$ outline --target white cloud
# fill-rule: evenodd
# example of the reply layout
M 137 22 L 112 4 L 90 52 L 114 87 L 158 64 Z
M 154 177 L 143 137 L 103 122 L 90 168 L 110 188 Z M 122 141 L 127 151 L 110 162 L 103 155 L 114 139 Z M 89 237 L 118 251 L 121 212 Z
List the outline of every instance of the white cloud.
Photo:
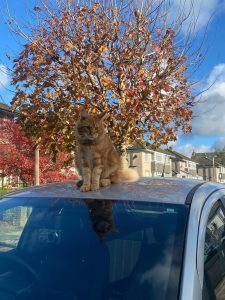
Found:
M 177 141 L 168 143 L 166 148 L 169 147 L 170 147 L 174 150 L 185 155 L 189 157 L 191 157 L 192 153 L 195 152 L 210 152 L 214 151 L 215 145 L 211 146 L 212 145 L 207 145 L 203 143 L 199 144 L 193 144 L 195 143 L 185 141 L 184 136 L 184 135 L 178 137 Z M 225 143 L 225 140 L 224 141 Z
M 5 66 L 1 64 L 0 65 L 0 88 L 4 87 L 2 86 L 7 86 L 10 82 L 10 80 L 7 70 L 6 66 Z
M 214 85 L 214 86 L 211 87 L 215 87 L 215 84 L 215 83 L 220 82 L 224 82 L 225 80 L 225 64 L 221 64 L 223 63 L 220 64 L 215 66 L 209 76 L 207 80 L 207 83 L 205 83 L 209 86 Z
M 168 18 L 167 19 L 168 22 L 174 22 L 178 25 L 183 20 L 182 32 L 185 33 L 191 31 L 192 33 L 199 30 L 204 29 L 211 20 L 217 15 L 221 13 L 225 10 L 225 0 L 168 0 L 162 3 L 166 5 L 164 6 L 165 10 L 165 13 Z M 136 5 L 141 9 L 145 10 L 151 5 L 152 1 L 148 0 L 135 0 L 130 2 L 135 5 Z M 156 6 L 163 1 L 158 0 L 154 2 Z
M 217 0 L 173 0 L 172 4 L 173 18 L 182 13 L 183 17 L 188 16 L 188 18 L 185 25 L 183 29 L 183 31 L 187 30 L 188 26 L 192 26 L 192 29 L 199 30 L 205 27 L 215 14 L 216 13 L 221 13 L 224 9 L 224 3 L 225 1 Z
M 173 147 L 173 149 L 180 153 L 181 153 L 189 157 L 191 157 L 192 153 L 195 152 L 209 152 L 213 151 L 211 146 L 205 145 L 204 144 L 198 145 L 194 145 L 190 143 L 185 143 L 187 144 L 178 144 Z
M 225 135 L 225 64 L 221 64 L 214 67 L 212 71 L 207 80 L 207 86 L 213 84 L 209 89 L 209 90 L 204 93 L 202 97 L 201 103 L 197 107 L 196 115 L 193 119 L 192 124 L 193 129 L 192 132 L 193 135 L 210 136 L 218 136 Z
M 225 64 L 219 64 L 213 68 L 211 72 L 203 85 L 203 88 L 207 88 L 211 86 L 205 93 L 203 93 L 201 101 L 197 107 L 195 111 L 195 116 L 192 121 L 192 133 L 185 136 L 181 134 L 178 140 L 172 147 L 177 151 L 185 154 L 190 157 L 193 151 L 198 152 L 211 152 L 217 149 L 221 149 L 225 147 Z M 198 144 L 198 140 L 204 140 L 204 142 L 199 142 Z

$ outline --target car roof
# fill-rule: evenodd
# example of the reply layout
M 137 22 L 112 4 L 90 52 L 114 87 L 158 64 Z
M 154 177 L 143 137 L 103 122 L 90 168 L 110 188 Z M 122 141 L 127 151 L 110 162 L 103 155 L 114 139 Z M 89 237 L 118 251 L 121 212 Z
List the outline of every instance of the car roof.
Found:
M 76 187 L 76 181 L 64 183 L 54 183 L 32 187 L 12 192 L 3 197 L 30 198 L 58 198 L 81 199 L 123 200 L 167 203 L 182 204 L 190 204 L 195 191 L 200 185 L 207 184 L 202 181 L 189 179 L 161 178 L 142 178 L 135 182 L 114 184 L 109 187 L 102 188 L 98 191 L 94 192 L 81 192 L 79 188 Z

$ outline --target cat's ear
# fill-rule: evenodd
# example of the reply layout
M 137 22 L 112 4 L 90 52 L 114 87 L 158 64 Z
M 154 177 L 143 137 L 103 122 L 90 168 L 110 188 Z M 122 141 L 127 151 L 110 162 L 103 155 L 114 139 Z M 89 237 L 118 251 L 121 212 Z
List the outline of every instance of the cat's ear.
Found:
M 84 110 L 82 110 L 80 114 L 80 118 L 84 120 L 85 119 L 88 117 L 88 113 Z
M 106 112 L 103 112 L 98 116 L 101 121 L 105 120 L 108 116 Z

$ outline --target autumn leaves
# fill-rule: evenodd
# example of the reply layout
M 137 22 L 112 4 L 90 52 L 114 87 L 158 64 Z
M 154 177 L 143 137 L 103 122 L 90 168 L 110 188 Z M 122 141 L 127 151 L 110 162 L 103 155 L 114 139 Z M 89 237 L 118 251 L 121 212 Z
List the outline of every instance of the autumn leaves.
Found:
M 180 128 L 185 132 L 191 131 L 190 123 L 194 101 L 190 83 L 186 78 L 187 58 L 184 48 L 177 47 L 176 39 L 177 35 L 175 28 L 168 27 L 166 23 L 162 18 L 163 6 L 156 9 L 153 1 L 147 12 L 127 6 L 119 7 L 97 3 L 88 4 L 83 3 L 79 5 L 67 0 L 54 9 L 46 1 L 42 1 L 44 6 L 34 8 L 39 18 L 39 24 L 34 25 L 32 33 L 15 62 L 13 80 L 16 87 L 16 94 L 13 100 L 13 107 L 21 111 L 21 123 L 25 131 L 36 138 L 43 137 L 49 152 L 70 151 L 74 148 L 74 125 L 82 108 L 94 113 L 101 111 L 109 111 L 109 133 L 114 143 L 119 147 L 125 143 L 129 144 L 138 139 L 149 139 L 157 146 L 176 139 L 177 133 Z M 110 122 L 114 122 L 116 130 L 110 131 Z

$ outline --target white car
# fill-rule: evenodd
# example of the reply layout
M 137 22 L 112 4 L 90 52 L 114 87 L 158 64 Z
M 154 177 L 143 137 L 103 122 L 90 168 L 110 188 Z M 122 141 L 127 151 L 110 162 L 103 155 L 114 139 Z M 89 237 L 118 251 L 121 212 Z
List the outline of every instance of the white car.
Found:
M 224 204 L 225 186 L 214 183 L 206 183 L 193 180 L 160 178 L 156 179 L 145 178 L 133 183 L 123 183 L 104 188 L 97 192 L 81 193 L 74 182 L 52 184 L 30 188 L 2 196 L 0 203 L 0 300 L 115 300 L 221 300 L 225 299 L 225 209 Z

